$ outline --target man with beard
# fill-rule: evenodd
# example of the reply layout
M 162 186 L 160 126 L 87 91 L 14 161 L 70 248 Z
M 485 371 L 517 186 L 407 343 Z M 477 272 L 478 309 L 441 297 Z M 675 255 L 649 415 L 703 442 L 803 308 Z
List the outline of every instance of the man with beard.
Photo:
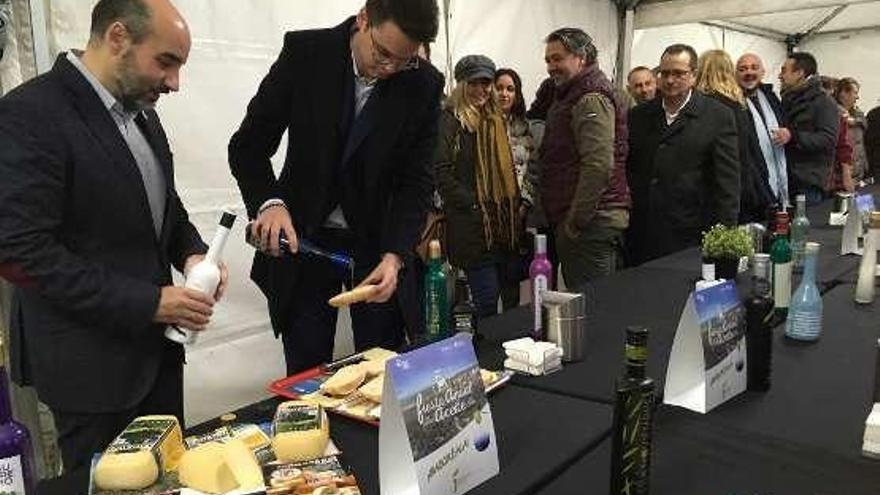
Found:
M 791 195 L 804 194 L 808 204 L 816 204 L 823 201 L 834 161 L 840 121 L 836 103 L 823 92 L 818 74 L 816 60 L 810 53 L 796 52 L 789 55 L 782 68 L 779 77 L 782 89 L 782 109 L 786 126 L 779 129 L 776 135 L 779 143 L 785 143 L 789 174 Z
M 692 46 L 676 44 L 666 48 L 661 57 L 659 98 L 634 108 L 630 113 L 629 128 L 629 157 L 627 169 L 633 202 L 632 219 L 627 241 L 632 263 L 637 264 L 701 243 L 701 233 L 716 223 L 736 226 L 740 202 L 740 173 L 738 143 L 735 118 L 731 110 L 721 103 L 694 91 L 697 56 Z
M 571 289 L 582 290 L 590 281 L 614 272 L 622 261 L 622 238 L 629 221 L 630 199 L 625 170 L 627 150 L 626 105 L 618 99 L 611 83 L 598 66 L 596 49 L 587 33 L 577 28 L 563 28 L 553 32 L 546 39 L 545 58 L 548 73 L 555 83 L 554 98 L 547 115 L 545 133 L 540 150 L 542 164 L 540 184 L 543 207 L 554 238 L 566 285 Z
M 134 417 L 151 414 L 174 414 L 183 422 L 182 347 L 164 338 L 165 327 L 174 325 L 196 331 L 204 329 L 225 286 L 225 268 L 220 288 L 214 296 L 172 285 L 171 266 L 183 272 L 203 258 L 206 248 L 175 191 L 171 151 L 154 107 L 161 94 L 179 90 L 179 74 L 190 50 L 190 32 L 184 19 L 168 0 L 100 0 L 92 11 L 91 35 L 85 52 L 62 53 L 50 72 L 24 84 L 0 100 L 0 253 L 0 273 L 17 284 L 13 299 L 11 333 L 11 373 L 17 383 L 34 386 L 39 396 L 53 411 L 65 470 L 88 469 L 93 454 L 102 450 Z

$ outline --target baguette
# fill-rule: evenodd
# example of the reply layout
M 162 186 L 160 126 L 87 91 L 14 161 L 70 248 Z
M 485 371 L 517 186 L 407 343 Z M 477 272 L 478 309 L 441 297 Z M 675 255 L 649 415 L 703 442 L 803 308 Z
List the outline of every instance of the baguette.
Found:
M 338 308 L 365 301 L 373 295 L 379 288 L 375 285 L 368 284 L 366 285 L 360 286 L 350 291 L 341 293 L 335 296 L 328 301 L 328 304 Z

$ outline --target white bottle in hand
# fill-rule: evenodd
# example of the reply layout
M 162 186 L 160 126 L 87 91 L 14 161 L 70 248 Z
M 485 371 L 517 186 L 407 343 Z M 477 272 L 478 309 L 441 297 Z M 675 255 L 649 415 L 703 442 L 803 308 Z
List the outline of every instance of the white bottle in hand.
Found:
M 223 212 L 217 230 L 204 259 L 192 267 L 186 277 L 185 287 L 205 293 L 213 297 L 220 282 L 220 270 L 219 266 L 221 254 L 236 217 L 233 213 Z M 182 344 L 194 344 L 197 336 L 195 332 L 175 326 L 168 326 L 165 332 L 165 336 L 172 341 Z

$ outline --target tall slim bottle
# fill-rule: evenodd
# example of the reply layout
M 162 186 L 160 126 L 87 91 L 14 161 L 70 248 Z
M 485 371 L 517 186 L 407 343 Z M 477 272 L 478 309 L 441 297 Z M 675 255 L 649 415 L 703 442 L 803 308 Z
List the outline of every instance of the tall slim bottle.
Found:
M 535 237 L 535 252 L 529 268 L 530 283 L 532 292 L 533 312 L 532 339 L 537 340 L 544 340 L 545 336 L 542 326 L 542 293 L 548 290 L 552 286 L 553 270 L 552 265 L 547 257 L 547 243 L 546 236 L 538 233 Z
M 802 194 L 796 196 L 796 214 L 791 226 L 791 245 L 793 256 L 793 272 L 802 274 L 804 266 L 804 255 L 805 243 L 807 242 L 810 223 L 806 215 L 806 196 Z
M 436 339 L 443 338 L 449 335 L 449 323 L 450 317 L 447 296 L 448 290 L 447 277 L 442 256 L 440 241 L 432 240 L 429 244 L 429 259 L 428 268 L 425 275 L 425 307 L 426 329 L 427 334 L 430 339 Z
M 746 341 L 747 345 L 747 386 L 749 390 L 758 391 L 767 391 L 770 387 L 770 376 L 772 356 L 772 333 L 771 321 L 773 317 L 774 303 L 770 295 L 769 271 L 770 255 L 758 253 L 754 257 L 754 261 L 752 284 L 752 292 L 745 302 L 747 329 Z
M 655 385 L 652 379 L 646 376 L 648 331 L 645 327 L 631 326 L 626 329 L 626 374 L 618 379 L 616 386 L 613 426 L 612 428 L 611 495 L 648 495 L 649 490 L 653 416 Z
M 787 317 L 791 296 L 792 252 L 787 236 L 788 232 L 788 214 L 784 212 L 777 212 L 776 219 L 776 236 L 771 248 L 771 258 L 773 266 L 772 292 L 775 306 L 775 314 L 777 318 L 783 320 Z
M 454 304 L 452 308 L 451 323 L 451 328 L 454 333 L 468 333 L 476 335 L 477 327 L 477 310 L 473 300 L 471 290 L 464 270 L 458 270 L 456 278 L 454 296 Z
M 869 228 L 866 238 L 864 249 L 859 269 L 859 274 L 855 294 L 855 302 L 862 304 L 869 304 L 873 302 L 875 294 L 875 288 L 877 257 L 877 251 L 880 246 L 880 212 L 871 212 Z
M 800 285 L 792 298 L 789 315 L 786 325 L 785 333 L 786 337 L 803 341 L 815 341 L 821 335 L 823 307 L 821 296 L 816 283 L 816 266 L 819 248 L 819 244 L 814 242 L 807 242 L 805 250 L 805 265 L 804 274 Z
M 228 212 L 223 212 L 217 229 L 204 259 L 192 267 L 186 276 L 185 287 L 199 291 L 212 296 L 214 295 L 220 282 L 221 274 L 219 265 L 225 244 L 236 218 L 235 214 Z M 181 344 L 194 344 L 197 338 L 196 332 L 174 326 L 166 327 L 165 335 L 168 339 Z
M 0 494 L 4 493 L 26 495 L 33 495 L 37 494 L 35 486 L 36 482 L 34 456 L 30 436 L 26 427 L 14 419 L 12 415 L 8 374 L 5 365 L 5 352 L 0 344 Z

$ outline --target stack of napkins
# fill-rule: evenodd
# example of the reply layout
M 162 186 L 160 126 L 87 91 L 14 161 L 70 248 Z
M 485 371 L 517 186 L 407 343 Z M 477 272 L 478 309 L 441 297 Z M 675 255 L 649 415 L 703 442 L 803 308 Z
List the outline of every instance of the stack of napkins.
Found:
M 880 403 L 875 403 L 871 412 L 866 421 L 862 452 L 864 456 L 873 458 L 880 459 Z
M 553 343 L 540 341 L 536 342 L 532 338 L 526 337 L 502 343 L 506 354 L 504 364 L 505 368 L 522 373 L 537 376 L 547 374 L 561 368 L 562 349 Z

